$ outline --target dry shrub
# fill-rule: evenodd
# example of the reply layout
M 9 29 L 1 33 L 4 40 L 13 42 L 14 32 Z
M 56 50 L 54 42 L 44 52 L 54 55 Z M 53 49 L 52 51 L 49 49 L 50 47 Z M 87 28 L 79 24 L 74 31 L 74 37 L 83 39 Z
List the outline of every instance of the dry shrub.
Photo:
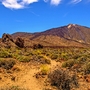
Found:
M 12 59 L 8 60 L 0 59 L 0 67 L 1 67 L 8 70 L 12 68 L 15 64 L 15 61 Z
M 86 74 L 90 74 L 90 62 L 88 63 L 86 63 L 83 67 L 85 75 Z
M 53 72 L 49 73 L 48 77 L 50 82 L 52 86 L 56 86 L 58 89 L 59 90 L 70 90 L 75 87 L 78 87 L 78 82 L 76 76 L 76 74 L 72 73 L 71 73 L 67 70 L 59 69 L 54 70 Z
M 0 52 L 0 58 L 11 58 L 12 56 L 8 51 L 2 50 Z
M 57 59 L 58 57 L 58 55 L 54 54 L 52 54 L 50 58 L 53 59 Z
M 71 59 L 69 60 L 68 60 L 64 62 L 63 61 L 62 67 L 66 67 L 64 68 L 69 67 L 71 68 L 75 63 L 75 60 Z
M 24 56 L 20 55 L 20 57 L 19 55 L 17 59 L 21 62 L 26 62 L 24 63 L 29 62 L 30 62 L 30 57 L 26 56 Z
M 8 86 L 5 87 L 1 87 L 0 90 L 28 90 L 30 89 L 26 89 L 18 86 L 12 86 L 14 85 L 10 86 L 6 87 Z
M 33 49 L 42 49 L 43 47 L 43 45 L 39 44 L 34 44 L 33 47 Z
M 45 59 L 45 63 L 47 64 L 51 64 L 51 61 L 49 59 Z

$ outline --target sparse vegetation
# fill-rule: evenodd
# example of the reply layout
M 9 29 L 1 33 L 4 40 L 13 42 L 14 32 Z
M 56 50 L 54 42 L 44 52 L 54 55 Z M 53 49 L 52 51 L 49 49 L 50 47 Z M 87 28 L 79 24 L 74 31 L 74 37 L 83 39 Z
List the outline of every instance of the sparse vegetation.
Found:
M 49 81 L 49 85 L 53 88 L 54 85 L 58 90 L 70 90 L 77 87 L 79 88 L 79 83 L 81 82 L 78 82 L 79 78 L 77 78 L 78 76 L 81 77 L 85 77 L 83 76 L 88 75 L 89 77 L 90 71 L 90 49 L 76 48 L 44 48 L 40 49 L 40 48 L 35 49 L 31 48 L 21 48 L 14 47 L 10 48 L 0 48 L 0 75 L 6 73 L 6 76 L 1 77 L 0 81 L 3 81 L 3 78 L 8 77 L 7 79 L 9 79 L 13 82 L 17 82 L 17 72 L 19 75 L 20 71 L 26 74 L 26 70 L 25 73 L 22 68 L 25 67 L 25 70 L 27 69 L 28 70 L 25 66 L 26 66 L 30 69 L 29 70 L 39 68 L 37 69 L 37 73 L 36 71 L 33 76 L 37 75 L 36 76 L 36 77 L 38 80 L 42 79 L 42 81 L 46 79 L 46 77 Z M 7 90 L 25 90 L 19 87 L 11 89 L 11 87 L 8 87 Z M 57 70 L 57 68 L 59 65 L 60 63 L 60 66 Z M 23 76 L 25 74 L 21 74 L 23 75 L 19 77 L 19 78 Z M 54 61 L 55 63 L 56 66 L 54 66 Z M 16 76 L 14 75 L 12 74 L 16 74 Z M 20 65 L 22 66 L 19 67 L 19 65 Z M 89 78 L 88 81 L 89 83 Z M 4 90 L 6 89 L 1 89 Z M 53 65 L 52 63 L 53 61 Z M 31 73 L 30 75 L 32 75 Z M 80 74 L 81 76 L 79 76 Z M 35 78 L 34 76 L 33 78 Z M 59 64 L 56 64 L 57 63 Z M 18 67 L 17 65 L 18 64 Z
M 69 24 L 69 25 L 56 28 L 53 28 L 43 32 L 37 33 L 24 33 L 18 32 L 11 35 L 9 34 L 3 34 L 2 38 L 0 38 L 0 90 L 27 90 L 27 88 L 29 88 L 28 90 L 90 90 L 90 28 L 80 26 L 76 24 Z M 23 4 L 21 1 L 21 0 L 17 0 L 16 4 L 17 3 Z M 8 1 L 10 1 L 11 0 L 6 0 Z M 24 1 L 26 1 L 27 0 L 22 0 Z M 27 4 L 26 2 L 25 6 Z M 49 0 L 44 0 L 47 1 Z M 81 0 L 83 1 L 85 0 Z
M 84 68 L 84 73 L 86 74 L 90 74 L 90 62 L 88 63 L 86 63 L 83 68 Z
M 51 57 L 51 59 L 57 59 L 58 57 L 58 55 L 54 54 L 52 54 Z
M 47 75 L 49 70 L 49 67 L 46 65 L 42 65 L 41 67 L 41 71 L 42 75 Z
M 0 58 L 0 67 L 1 67 L 8 70 L 9 69 L 11 69 L 15 64 L 15 60 L 11 59 L 7 60 Z
M 76 61 L 72 59 L 71 60 L 65 61 L 62 65 L 62 67 L 66 67 L 64 68 L 69 67 L 70 67 L 70 68 L 74 65 Z
M 28 89 L 22 88 L 18 86 L 10 86 L 6 87 L 0 88 L 0 90 L 30 90 Z
M 12 54 L 5 50 L 1 50 L 0 53 L 0 58 L 8 58 L 12 57 Z
M 71 71 L 61 69 L 57 69 L 53 71 L 54 72 L 49 73 L 48 77 L 50 80 L 50 82 L 52 86 L 55 86 L 59 89 L 57 90 L 71 90 L 74 86 L 74 88 L 77 87 L 78 87 L 78 82 L 75 74 L 70 72 Z
M 30 62 L 30 57 L 24 56 L 18 56 L 17 59 L 21 62 Z
M 45 63 L 47 64 L 51 64 L 51 61 L 49 59 L 45 59 Z
M 39 44 L 34 44 L 33 47 L 33 49 L 39 49 L 43 48 L 43 45 Z

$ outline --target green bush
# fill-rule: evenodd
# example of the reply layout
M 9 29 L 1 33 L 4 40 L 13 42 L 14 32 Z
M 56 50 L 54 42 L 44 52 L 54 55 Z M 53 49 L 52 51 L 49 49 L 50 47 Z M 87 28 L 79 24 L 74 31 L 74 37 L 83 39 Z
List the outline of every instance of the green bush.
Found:
M 21 62 L 30 62 L 30 57 L 26 56 L 18 56 L 18 58 L 17 59 Z
M 79 64 L 84 64 L 86 62 L 87 58 L 86 56 L 82 56 L 78 58 L 77 61 Z
M 52 59 L 57 59 L 58 57 L 58 55 L 57 54 L 53 54 L 49 57 Z
M 49 67 L 46 65 L 42 65 L 41 67 L 41 71 L 42 75 L 47 75 L 49 70 Z
M 64 52 L 62 52 L 60 58 L 66 60 L 69 58 L 68 54 Z
M 13 53 L 12 56 L 12 58 L 18 59 L 19 57 L 19 55 L 15 53 Z
M 62 67 L 71 67 L 75 64 L 75 60 L 71 59 L 67 61 L 65 61 L 62 65 Z
M 86 63 L 84 67 L 83 67 L 85 75 L 86 74 L 90 74 L 90 62 L 88 63 Z
M 8 58 L 12 57 L 12 54 L 7 51 L 3 50 L 1 51 L 0 52 L 0 58 Z
M 71 58 L 76 59 L 80 58 L 80 57 L 79 53 L 78 55 L 76 54 Z

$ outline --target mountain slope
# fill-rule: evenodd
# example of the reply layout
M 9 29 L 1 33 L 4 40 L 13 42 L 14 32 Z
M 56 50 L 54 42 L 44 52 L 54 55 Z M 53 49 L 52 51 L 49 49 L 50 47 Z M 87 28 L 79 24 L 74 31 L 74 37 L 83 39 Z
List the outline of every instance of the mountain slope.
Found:
M 15 37 L 19 36 L 25 39 L 25 45 L 27 46 L 31 46 L 36 43 L 39 43 L 44 45 L 45 46 L 82 46 L 89 45 L 90 43 L 90 28 L 83 26 L 82 26 L 75 24 L 69 24 L 69 25 L 56 28 L 54 28 L 47 30 L 43 32 L 37 33 L 31 33 L 33 34 L 29 33 L 31 34 L 27 33 L 15 33 L 11 35 L 14 37 Z

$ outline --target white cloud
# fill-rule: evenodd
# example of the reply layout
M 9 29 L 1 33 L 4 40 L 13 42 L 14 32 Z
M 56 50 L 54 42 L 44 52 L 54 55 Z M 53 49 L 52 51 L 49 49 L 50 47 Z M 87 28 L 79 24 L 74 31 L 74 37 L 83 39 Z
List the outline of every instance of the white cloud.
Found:
M 51 4 L 54 5 L 59 5 L 60 4 L 62 0 L 51 0 Z
M 36 2 L 38 2 L 38 0 L 22 0 L 22 3 L 25 4 L 30 4 Z
M 2 2 L 2 3 L 5 7 L 13 9 L 17 9 L 24 8 L 24 6 L 19 3 L 18 4 L 16 0 L 5 0 L 3 1 Z
M 21 9 L 27 7 L 25 6 L 35 2 L 38 2 L 38 0 L 1 0 L 2 4 L 6 7 L 12 9 Z
M 41 0 L 0 0 L 0 1 L 6 8 L 15 9 L 20 9 L 24 8 L 30 4 L 35 2 L 39 2 Z M 52 5 L 58 6 L 62 1 L 65 1 L 63 0 L 42 0 L 46 3 L 48 3 L 48 2 Z M 82 1 L 83 0 L 70 0 L 72 1 L 68 4 L 76 4 Z M 90 2 L 90 0 L 86 0 L 89 2 Z
M 72 0 L 71 2 L 72 4 L 76 4 L 82 1 L 83 0 Z

